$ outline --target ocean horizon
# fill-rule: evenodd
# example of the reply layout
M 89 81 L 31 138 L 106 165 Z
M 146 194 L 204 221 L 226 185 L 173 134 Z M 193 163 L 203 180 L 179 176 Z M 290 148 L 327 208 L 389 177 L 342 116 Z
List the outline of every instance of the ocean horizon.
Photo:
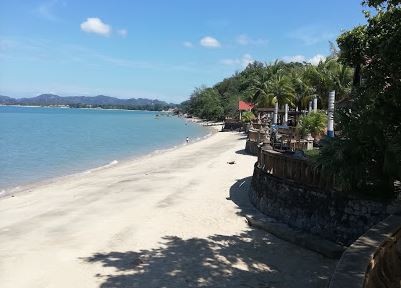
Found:
M 210 129 L 175 116 L 161 112 L 101 109 L 77 109 L 46 107 L 0 106 L 0 196 L 15 188 L 54 178 L 83 172 L 101 167 L 111 166 L 123 160 L 132 159 L 146 155 L 156 151 L 168 149 L 185 144 L 187 136 L 194 142 L 211 133 Z

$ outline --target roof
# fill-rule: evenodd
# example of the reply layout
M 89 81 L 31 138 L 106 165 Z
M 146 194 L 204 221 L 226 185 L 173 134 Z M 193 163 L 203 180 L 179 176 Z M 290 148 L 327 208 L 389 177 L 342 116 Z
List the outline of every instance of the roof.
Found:
M 238 105 L 238 109 L 241 111 L 249 111 L 254 108 L 254 104 L 247 102 L 243 101 L 239 101 Z

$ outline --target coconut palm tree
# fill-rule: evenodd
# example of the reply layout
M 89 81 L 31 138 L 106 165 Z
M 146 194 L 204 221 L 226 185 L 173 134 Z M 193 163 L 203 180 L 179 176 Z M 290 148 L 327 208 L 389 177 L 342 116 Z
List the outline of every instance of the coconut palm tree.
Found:
M 338 62 L 336 58 L 328 57 L 325 61 L 320 61 L 318 65 L 307 65 L 305 72 L 305 77 L 310 86 L 314 87 L 317 95 L 320 99 L 323 107 L 327 107 L 327 100 L 329 92 L 335 90 L 336 92 L 336 99 L 339 100 L 344 98 L 348 96 L 351 90 L 352 80 L 352 69 L 345 66 Z
M 304 65 L 298 69 L 292 69 L 289 74 L 290 79 L 295 92 L 294 101 L 295 106 L 302 109 L 303 108 L 308 106 L 309 101 L 311 101 L 316 95 L 316 91 L 314 87 L 310 86 L 307 80 L 304 75 L 305 71 Z
M 251 99 L 254 104 L 259 107 L 268 107 L 274 105 L 274 96 L 269 95 L 269 87 L 271 75 L 268 70 L 264 70 L 262 74 L 258 77 L 256 77 L 252 79 L 252 83 L 250 87 L 251 94 L 252 99 Z
M 295 100 L 295 91 L 292 85 L 290 78 L 284 75 L 281 75 L 281 73 L 277 73 L 272 77 L 268 83 L 268 88 L 267 95 L 269 99 L 273 99 L 274 103 L 278 102 L 279 106 L 281 106 L 285 104 L 289 104 L 290 106 L 294 106 Z

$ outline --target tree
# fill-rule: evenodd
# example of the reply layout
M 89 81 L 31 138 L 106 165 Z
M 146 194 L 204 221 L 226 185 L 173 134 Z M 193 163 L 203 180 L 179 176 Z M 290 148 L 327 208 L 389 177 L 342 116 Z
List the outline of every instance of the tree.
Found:
M 338 44 L 340 48 L 340 62 L 356 67 L 355 72 L 361 81 L 355 81 L 352 93 L 352 101 L 350 106 L 339 110 L 336 117 L 337 121 L 337 129 L 341 131 L 341 137 L 330 140 L 322 152 L 320 166 L 328 171 L 345 171 L 349 173 L 342 173 L 343 181 L 350 190 L 371 191 L 383 196 L 394 196 L 394 180 L 401 179 L 401 58 L 400 52 L 401 48 L 401 1 L 373 1 L 365 1 L 365 5 L 375 9 L 374 13 L 366 13 L 367 23 L 343 34 L 338 39 Z M 331 157 L 333 150 L 338 151 Z
M 308 106 L 309 101 L 313 99 L 316 94 L 314 88 L 310 85 L 305 77 L 305 66 L 300 66 L 302 67 L 296 68 L 291 70 L 289 76 L 292 83 L 292 85 L 294 89 L 294 102 L 295 106 L 301 109 L 302 109 Z
M 274 99 L 274 103 L 278 102 L 279 106 L 281 106 L 285 104 L 289 104 L 290 106 L 294 106 L 295 95 L 295 91 L 292 85 L 290 78 L 284 75 L 281 75 L 281 73 L 276 73 L 278 74 L 273 75 L 269 82 L 268 91 L 268 96 L 273 99 Z
M 224 112 L 220 99 L 218 91 L 213 88 L 200 87 L 202 88 L 196 88 L 191 97 L 188 103 L 184 104 L 188 105 L 187 112 L 195 116 L 203 119 L 212 120 L 222 120 L 224 116 L 223 112 Z
M 334 55 L 330 60 L 324 61 L 317 66 L 305 63 L 286 63 L 277 60 L 272 63 L 253 62 L 246 67 L 243 71 L 238 72 L 216 84 L 212 87 L 214 95 L 215 91 L 220 101 L 214 100 L 216 105 L 223 108 L 223 114 L 220 118 L 229 117 L 233 118 L 238 117 L 238 100 L 242 100 L 253 102 L 258 107 L 272 107 L 278 101 L 280 106 L 287 104 L 301 108 L 307 106 L 307 103 L 317 95 L 321 97 L 320 105 L 324 107 L 327 105 L 327 95 L 330 90 L 336 89 L 337 93 L 337 98 L 348 97 L 350 90 L 351 78 L 350 69 L 338 62 Z M 208 87 L 201 87 L 193 93 L 189 102 L 181 104 L 181 109 L 187 113 L 195 115 L 200 115 L 201 109 L 199 100 L 204 98 L 199 96 L 207 92 L 202 92 Z
M 346 97 L 350 94 L 352 77 L 352 70 L 348 67 L 338 62 L 336 58 L 327 57 L 324 61 L 320 61 L 317 66 L 311 65 L 307 66 L 305 73 L 305 77 L 310 86 L 314 87 L 316 95 L 320 100 L 320 105 L 322 108 L 326 108 L 328 99 L 327 99 L 329 92 L 335 90 L 337 100 L 340 100 Z
M 251 100 L 256 106 L 261 107 L 268 107 L 274 105 L 274 95 L 271 94 L 270 87 L 270 82 L 271 74 L 266 71 L 264 71 L 260 77 L 254 78 L 250 87 L 251 95 L 252 95 Z

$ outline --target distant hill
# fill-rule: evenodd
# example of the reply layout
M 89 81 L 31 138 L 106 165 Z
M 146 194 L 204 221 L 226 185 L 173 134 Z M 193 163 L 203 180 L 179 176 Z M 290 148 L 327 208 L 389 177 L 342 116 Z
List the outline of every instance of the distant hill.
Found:
M 52 94 L 42 94 L 38 96 L 30 98 L 13 98 L 6 96 L 0 96 L 0 104 L 7 105 L 24 105 L 47 106 L 63 105 L 77 108 L 84 107 L 91 107 L 95 108 L 97 107 L 106 108 L 128 109 L 151 110 L 157 110 L 157 111 L 175 107 L 177 105 L 163 101 L 141 98 L 120 99 L 113 97 L 101 95 L 95 96 L 66 96 L 64 97 Z
M 0 104 L 10 104 L 8 105 L 16 104 L 16 99 L 10 98 L 12 97 L 4 96 L 0 95 Z

